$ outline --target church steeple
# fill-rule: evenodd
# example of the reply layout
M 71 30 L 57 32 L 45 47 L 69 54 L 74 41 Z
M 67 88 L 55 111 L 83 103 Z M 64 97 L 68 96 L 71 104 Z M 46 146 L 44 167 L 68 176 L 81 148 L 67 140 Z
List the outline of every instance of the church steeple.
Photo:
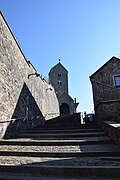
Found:
M 72 114 L 76 112 L 76 110 L 78 103 L 74 102 L 74 100 L 69 96 L 68 89 L 68 72 L 66 68 L 61 64 L 60 59 L 57 60 L 59 61 L 55 66 L 54 65 L 51 69 L 49 73 L 49 81 L 54 88 L 57 93 L 58 101 L 59 99 L 60 109 L 60 114 Z
M 49 73 L 49 80 L 51 84 L 52 84 L 56 91 L 57 92 L 62 92 L 60 93 L 66 92 L 68 95 L 68 72 L 62 64 L 61 63 L 59 58 L 58 61 L 59 59 L 59 63 L 54 66 L 55 67 L 52 67 Z

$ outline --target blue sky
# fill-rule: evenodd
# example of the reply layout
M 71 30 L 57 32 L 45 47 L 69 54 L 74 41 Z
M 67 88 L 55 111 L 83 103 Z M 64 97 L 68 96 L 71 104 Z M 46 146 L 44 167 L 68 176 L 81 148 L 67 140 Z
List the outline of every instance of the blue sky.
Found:
M 93 105 L 91 84 L 90 83 L 89 76 L 93 73 L 99 68 L 108 60 L 113 56 L 120 57 L 120 0 L 0 0 L 0 8 L 17 39 L 27 59 L 31 61 L 34 66 L 37 70 L 42 76 L 47 77 L 49 71 L 54 65 L 58 63 L 58 59 L 60 58 L 62 63 L 66 68 L 69 72 L 69 94 L 74 98 L 76 97 L 80 104 L 77 111 L 83 111 L 92 112 L 94 108 Z

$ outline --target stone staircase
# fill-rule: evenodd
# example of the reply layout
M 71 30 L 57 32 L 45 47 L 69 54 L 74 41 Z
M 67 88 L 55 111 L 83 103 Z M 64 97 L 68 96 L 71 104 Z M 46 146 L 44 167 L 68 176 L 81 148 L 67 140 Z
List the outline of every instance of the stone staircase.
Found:
M 105 179 L 107 178 L 112 179 L 120 179 L 120 147 L 117 145 L 108 137 L 105 134 L 101 129 L 94 124 L 70 124 L 70 126 L 62 124 L 62 126 L 56 122 L 48 122 L 44 128 L 35 128 L 30 130 L 23 134 L 19 134 L 17 138 L 13 139 L 5 140 L 0 141 L 0 179 L 63 179 L 96 179 L 94 178 Z

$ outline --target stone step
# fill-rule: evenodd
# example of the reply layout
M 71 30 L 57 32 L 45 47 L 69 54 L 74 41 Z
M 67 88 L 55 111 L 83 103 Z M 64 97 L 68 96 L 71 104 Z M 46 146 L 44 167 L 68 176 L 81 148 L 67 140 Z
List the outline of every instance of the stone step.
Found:
M 7 165 L 1 164 L 0 166 L 0 170 L 1 172 L 14 173 L 28 174 L 35 175 L 44 176 L 42 175 L 49 176 L 53 176 L 53 175 L 57 177 L 72 178 L 87 177 L 89 178 L 90 177 L 97 179 L 100 178 L 120 178 L 120 166 L 44 166 L 40 166 L 35 163 L 33 166 L 33 164 L 27 165 L 21 165 L 17 166 L 13 165 Z
M 51 152 L 49 153 L 54 152 L 54 153 L 57 152 L 61 152 L 59 153 L 64 152 L 64 153 L 75 152 L 100 152 L 98 151 L 104 152 L 108 151 L 113 152 L 111 151 L 115 152 L 114 151 L 120 152 L 120 147 L 118 145 L 112 144 L 95 144 L 97 143 L 90 145 L 63 145 L 59 146 L 55 145 L 51 146 L 25 146 L 17 145 L 19 146 L 13 145 L 1 145 L 0 148 L 0 152 L 4 151 L 5 153 L 5 151 L 20 152 Z
M 104 132 L 92 132 L 88 133 L 90 132 L 80 133 L 81 132 L 77 133 L 66 133 L 68 134 L 64 133 L 59 134 L 49 133 L 43 133 L 45 134 L 39 133 L 27 133 L 26 131 L 26 133 L 18 135 L 17 134 L 17 138 L 21 138 L 19 137 L 24 138 L 28 138 L 32 137 L 33 138 L 38 137 L 36 138 L 40 137 L 41 139 L 44 138 L 49 138 L 47 139 L 54 138 L 64 138 L 62 139 L 66 138 L 75 137 L 73 138 L 80 137 L 94 137 L 105 136 Z
M 56 146 L 54 145 L 59 146 L 74 145 L 87 145 L 102 144 L 109 144 L 114 142 L 112 140 L 108 138 L 105 138 L 103 139 L 99 140 L 101 139 L 92 140 L 92 139 L 88 141 L 84 140 L 69 140 L 71 141 L 64 140 L 60 141 L 52 140 L 53 141 L 49 140 L 44 141 L 36 140 L 35 141 L 33 140 L 34 141 L 28 140 L 20 140 L 18 139 L 17 141 L 17 139 L 13 141 L 11 140 L 12 141 L 5 140 L 7 141 L 0 141 L 0 145 L 7 145 L 7 146 L 11 145 L 18 146 L 16 145 L 27 146 Z
M 37 127 L 33 129 L 47 129 L 45 130 L 50 129 L 56 129 L 65 130 L 69 129 L 67 130 L 72 129 L 85 129 L 98 128 L 98 126 L 94 124 L 70 124 L 72 125 L 68 124 L 65 124 L 63 125 L 55 123 L 56 124 L 51 124 L 47 123 L 46 125 L 42 127 Z
M 103 141 L 112 140 L 107 136 L 101 136 L 97 137 L 80 137 L 72 138 L 72 137 L 68 139 L 69 138 L 61 139 L 56 139 L 58 138 L 54 139 L 46 139 L 48 138 L 42 139 L 39 137 L 31 138 L 33 137 L 29 138 L 17 138 L 4 140 L 0 141 L 1 145 L 5 142 L 6 142 L 10 141 L 14 143 L 14 141 L 18 141 L 33 142 L 37 142 L 35 141 L 42 142 L 72 142 L 70 141 L 75 142 L 82 142 L 97 141 Z
M 14 174 L 19 173 L 24 175 L 29 174 L 33 176 L 39 175 L 40 180 L 42 176 L 49 177 L 47 176 L 66 178 L 70 179 L 73 178 L 74 180 L 78 178 L 78 179 L 86 177 L 91 179 L 116 178 L 120 179 L 120 147 L 114 144 L 112 140 L 105 135 L 101 130 L 92 126 L 88 128 L 88 126 L 85 126 L 81 128 L 62 129 L 57 128 L 49 129 L 51 128 L 41 129 L 37 128 L 29 131 L 29 133 L 20 134 L 19 138 L 8 140 L 4 140 L 0 141 L 0 171 L 3 173 L 12 173 Z
M 0 157 L 4 156 L 2 157 L 6 158 L 4 160 L 8 157 L 10 157 L 11 161 L 14 156 L 17 157 L 16 160 L 17 162 L 17 158 L 20 157 L 38 157 L 42 158 L 44 157 L 49 158 L 53 157 L 51 158 L 71 158 L 75 157 L 74 158 L 82 157 L 86 158 L 84 157 L 117 157 L 119 160 L 120 156 L 120 151 L 99 151 L 101 150 L 95 151 L 90 151 L 82 152 L 84 151 L 78 152 L 38 152 L 32 151 L 34 152 L 28 151 L 9 151 L 5 150 L 7 151 L 0 151 Z
M 84 157 L 70 157 L 72 158 L 66 157 L 23 157 L 25 156 L 18 157 L 20 156 L 8 157 L 10 156 L 6 157 L 0 156 L 1 165 L 2 164 L 20 165 L 23 164 L 25 165 L 34 164 L 32 165 L 37 164 L 39 166 L 45 165 L 46 166 L 57 166 L 55 165 L 64 166 L 62 165 L 67 166 L 95 166 L 93 165 L 99 166 L 103 166 L 112 164 L 110 165 L 112 166 L 120 166 L 120 157 L 116 156 L 116 157 L 107 156 L 89 157 L 90 156 Z
M 21 173 L 23 172 L 19 173 L 14 173 L 8 172 L 10 173 L 6 172 L 0 172 L 0 179 L 9 180 L 73 180 L 73 179 L 61 177 L 52 176 L 50 175 L 51 176 L 43 175 L 44 176 L 40 175 L 38 175 L 32 174 L 34 175 L 27 173 Z
M 26 132 L 31 133 L 77 133 L 81 132 L 79 133 L 90 132 L 103 132 L 103 130 L 101 129 L 95 128 L 97 129 L 93 128 L 95 129 L 68 129 L 70 130 L 66 129 L 62 130 L 64 129 L 59 130 L 61 129 L 56 130 L 58 129 L 48 129 L 50 130 L 46 129 L 47 130 L 41 129 L 31 129 L 28 131 Z

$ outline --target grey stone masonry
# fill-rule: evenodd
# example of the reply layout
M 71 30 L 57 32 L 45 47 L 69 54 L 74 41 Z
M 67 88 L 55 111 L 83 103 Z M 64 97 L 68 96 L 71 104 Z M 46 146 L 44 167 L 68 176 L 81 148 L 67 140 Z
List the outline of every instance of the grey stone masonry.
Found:
M 93 124 L 80 124 L 76 127 L 73 122 L 73 127 L 69 123 L 67 129 L 59 126 L 57 128 L 57 122 L 54 121 L 50 127 L 48 123 L 44 128 L 34 128 L 22 134 L 19 134 L 19 138 L 7 140 L 0 141 L 0 171 L 8 173 L 14 173 L 14 175 L 18 172 L 24 173 L 25 177 L 28 174 L 32 176 L 35 175 L 39 175 L 40 180 L 42 175 L 46 176 L 48 180 L 48 176 L 58 177 L 79 179 L 86 179 L 86 176 L 89 180 L 94 179 L 113 179 L 117 178 L 120 179 L 120 147 L 116 144 L 108 137 L 105 134 L 97 125 Z M 27 137 L 29 132 L 29 138 Z
M 49 81 L 54 87 L 57 92 L 64 92 L 68 94 L 68 72 L 63 65 L 59 62 L 58 64 L 51 68 L 50 72 L 49 73 Z
M 112 120 L 119 120 L 120 118 L 120 59 L 115 57 L 113 57 L 109 60 L 93 74 L 90 76 L 91 84 L 92 82 L 93 95 L 94 105 L 96 116 L 96 120 L 107 120 L 105 119 Z
M 36 69 L 33 66 L 26 58 L 21 49 L 17 41 L 1 12 L 0 13 L 0 132 L 1 136 L 3 136 L 8 126 L 16 124 L 14 127 L 16 132 L 18 128 L 21 132 L 26 127 L 30 126 L 30 127 L 34 126 L 39 125 L 43 122 L 43 118 L 48 119 L 59 115 L 59 106 L 57 97 L 53 87 L 37 73 Z M 11 130 L 14 131 L 14 129 Z

